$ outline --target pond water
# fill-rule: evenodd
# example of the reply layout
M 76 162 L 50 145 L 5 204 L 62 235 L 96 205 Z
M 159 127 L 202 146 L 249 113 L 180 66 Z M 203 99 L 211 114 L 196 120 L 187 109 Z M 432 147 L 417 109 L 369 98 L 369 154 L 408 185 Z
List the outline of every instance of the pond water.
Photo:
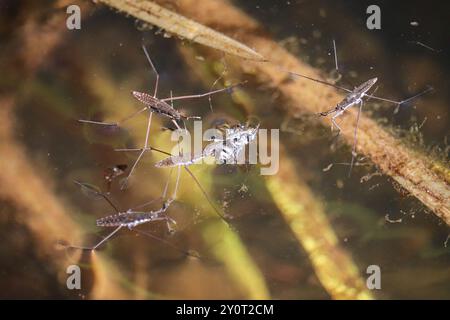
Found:
M 310 114 L 292 115 L 279 105 L 276 88 L 266 88 L 240 77 L 233 65 L 224 77 L 229 85 L 244 79 L 249 81 L 234 92 L 215 95 L 210 103 L 207 98 L 175 101 L 174 106 L 186 114 L 202 116 L 204 129 L 223 122 L 232 124 L 259 121 L 262 128 L 280 129 L 279 142 L 283 149 L 279 161 L 280 170 L 292 170 L 281 179 L 283 187 L 276 192 L 270 187 L 271 177 L 261 176 L 259 165 L 219 166 L 193 165 L 192 170 L 216 207 L 227 216 L 230 226 L 222 222 L 189 174 L 182 169 L 177 198 L 165 212 L 177 222 L 175 234 L 170 234 L 164 222 L 148 223 L 137 228 L 165 240 L 159 241 L 125 227 L 95 253 L 61 248 L 54 240 L 85 246 L 93 245 L 114 229 L 96 227 L 96 219 L 116 213 L 110 204 L 92 190 L 81 190 L 74 180 L 96 185 L 122 212 L 151 200 L 150 210 L 161 208 L 160 201 L 170 170 L 153 167 L 164 156 L 155 152 L 145 154 L 133 173 L 125 190 L 119 187 L 138 156 L 139 152 L 116 152 L 116 148 L 142 148 L 147 123 L 145 113 L 125 122 L 120 127 L 90 125 L 76 120 L 119 121 L 143 106 L 132 96 L 131 91 L 153 92 L 155 77 L 140 46 L 144 42 L 160 75 L 158 98 L 207 92 L 224 69 L 220 52 L 213 61 L 197 45 L 149 28 L 130 18 L 99 5 L 82 6 L 82 30 L 54 32 L 65 25 L 49 23 L 53 16 L 65 16 L 64 11 L 38 7 L 30 1 L 6 2 L 1 21 L 3 55 L 0 100 L 6 106 L 12 96 L 11 112 L 1 121 L 11 134 L 3 132 L 2 161 L 15 175 L 1 174 L 0 221 L 0 285 L 2 298 L 115 298 L 158 299 L 177 298 L 210 299 L 219 298 L 328 299 L 337 297 L 326 285 L 311 252 L 299 238 L 276 199 L 296 188 L 308 189 L 309 203 L 317 203 L 338 243 L 335 248 L 357 269 L 355 277 L 366 284 L 368 266 L 379 265 L 381 272 L 381 290 L 367 290 L 374 298 L 397 299 L 450 299 L 450 246 L 448 225 L 389 177 L 381 174 L 370 160 L 360 155 L 349 179 L 347 164 L 351 158 L 351 148 L 337 139 Z M 366 25 L 368 3 L 340 1 L 266 1 L 231 1 L 234 5 L 259 22 L 270 36 L 293 55 L 321 71 L 327 79 L 337 79 L 332 40 L 336 43 L 341 86 L 348 88 L 378 76 L 377 96 L 398 100 L 412 96 L 430 85 L 435 91 L 395 110 L 395 106 L 372 101 L 364 105 L 364 112 L 410 147 L 431 157 L 448 169 L 449 95 L 449 30 L 442 5 L 413 1 L 407 5 L 381 1 L 381 30 L 369 30 Z M 154 114 L 150 137 L 150 145 L 169 151 L 175 145 L 170 140 L 172 121 Z M 66 286 L 66 267 L 72 264 L 81 266 L 82 290 L 68 290 Z M 41 42 L 19 47 L 25 35 L 33 31 L 49 33 Z M 104 176 L 118 165 L 128 165 L 109 185 Z M 37 62 L 34 55 L 39 56 L 53 44 L 44 61 Z M 168 192 L 172 195 L 176 171 L 171 174 Z M 295 203 L 302 205 L 306 200 L 300 194 Z M 317 212 L 307 206 L 313 222 Z M 186 120 L 187 129 L 193 130 L 193 120 Z M 177 11 L 176 2 L 167 7 Z M 224 87 L 221 78 L 216 87 Z M 52 28 L 41 30 L 43 24 Z

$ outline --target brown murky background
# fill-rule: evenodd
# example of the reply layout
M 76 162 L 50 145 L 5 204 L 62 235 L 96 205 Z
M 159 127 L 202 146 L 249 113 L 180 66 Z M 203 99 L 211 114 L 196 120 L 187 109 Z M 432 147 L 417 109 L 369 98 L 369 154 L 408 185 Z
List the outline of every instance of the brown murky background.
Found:
M 223 69 L 221 53 L 214 62 L 204 58 L 196 45 L 165 34 L 104 7 L 82 2 L 82 30 L 68 31 L 65 27 L 67 2 L 2 1 L 0 15 L 0 105 L 1 109 L 0 202 L 0 298 L 158 298 L 229 299 L 234 298 L 329 299 L 331 295 L 322 285 L 308 256 L 283 218 L 258 167 L 194 167 L 194 171 L 213 198 L 232 220 L 233 232 L 224 228 L 188 175 L 183 173 L 178 200 L 167 212 L 178 221 L 178 233 L 169 236 L 163 224 L 145 225 L 140 228 L 157 234 L 183 250 L 196 250 L 203 258 L 188 257 L 164 243 L 124 230 L 100 251 L 92 254 L 63 249 L 55 243 L 60 240 L 80 245 L 93 244 L 108 232 L 94 226 L 97 218 L 113 213 L 107 202 L 84 195 L 72 180 L 87 182 L 105 189 L 104 169 L 119 164 L 132 164 L 137 154 L 116 153 L 113 148 L 141 146 L 146 117 L 134 118 L 120 129 L 100 128 L 79 124 L 78 119 L 118 120 L 140 107 L 131 95 L 131 90 L 152 91 L 154 79 L 140 47 L 145 43 L 160 74 L 160 97 L 206 92 Z M 380 175 L 369 160 L 359 159 L 364 165 L 355 167 L 351 178 L 347 178 L 348 166 L 337 164 L 326 170 L 330 164 L 348 162 L 351 156 L 349 148 L 338 141 L 333 143 L 329 128 L 322 127 L 309 115 L 288 115 L 280 111 L 276 90 L 252 86 L 251 80 L 238 92 L 213 97 L 211 111 L 207 99 L 178 102 L 174 106 L 190 114 L 203 116 L 205 125 L 221 120 L 245 122 L 249 117 L 259 118 L 262 128 L 281 128 L 280 139 L 297 175 L 325 209 L 326 216 L 339 241 L 339 248 L 351 256 L 364 282 L 368 265 L 377 264 L 382 269 L 382 289 L 371 293 L 377 298 L 398 299 L 411 298 L 450 299 L 450 251 L 449 228 L 387 177 Z M 419 92 L 427 85 L 433 85 L 435 92 L 399 108 L 372 102 L 365 105 L 365 111 L 413 148 L 424 152 L 448 165 L 449 100 L 449 37 L 444 5 L 437 1 L 416 1 L 400 4 L 381 0 L 382 30 L 372 32 L 365 27 L 367 5 L 364 1 L 293 1 L 232 1 L 235 5 L 260 22 L 275 39 L 292 53 L 320 70 L 331 79 L 336 78 L 331 40 L 336 39 L 343 86 L 350 87 L 374 76 L 379 78 L 378 96 L 400 100 Z M 163 157 L 155 153 L 146 155 L 132 178 L 129 189 L 120 192 L 117 180 L 112 184 L 111 197 L 120 208 L 125 209 L 159 197 L 167 177 L 167 170 L 155 169 L 152 164 Z M 152 129 L 153 145 L 170 149 L 170 134 L 159 127 L 171 124 L 155 115 Z M 82 290 L 66 289 L 66 266 L 77 263 L 82 269 Z M 242 80 L 230 70 L 228 83 Z M 176 1 L 165 5 L 176 12 Z M 286 167 L 282 156 L 279 167 Z M 433 48 L 417 45 L 418 41 Z

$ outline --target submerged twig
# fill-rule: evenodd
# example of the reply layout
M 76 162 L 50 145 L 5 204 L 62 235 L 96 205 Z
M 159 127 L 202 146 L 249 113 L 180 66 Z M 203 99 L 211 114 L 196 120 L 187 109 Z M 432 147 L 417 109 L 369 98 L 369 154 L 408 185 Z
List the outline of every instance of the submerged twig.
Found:
M 340 247 L 337 237 L 324 212 L 323 207 L 319 200 L 315 198 L 309 188 L 300 178 L 295 175 L 296 166 L 282 148 L 280 152 L 283 162 L 278 174 L 267 177 L 266 184 L 284 218 L 308 254 L 317 276 L 328 293 L 335 299 L 372 299 L 373 297 L 359 274 L 358 268 L 352 260 L 351 256 Z
M 135 0 L 98 0 L 102 3 L 131 15 L 143 21 L 159 27 L 169 32 L 192 41 L 220 50 L 224 52 L 244 58 L 259 61 L 265 61 L 264 57 L 249 47 L 227 36 L 212 29 L 165 8 L 151 1 Z M 199 6 L 198 2 L 195 7 Z

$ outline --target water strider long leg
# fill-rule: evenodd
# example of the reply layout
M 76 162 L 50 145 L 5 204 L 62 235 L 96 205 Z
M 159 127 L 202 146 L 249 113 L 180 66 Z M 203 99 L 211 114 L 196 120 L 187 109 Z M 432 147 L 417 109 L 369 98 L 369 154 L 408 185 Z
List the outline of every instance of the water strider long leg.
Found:
M 336 107 L 334 107 L 330 109 L 329 110 L 317 113 L 315 114 L 321 116 L 326 116 L 332 113 L 337 112 Z
M 173 97 L 161 99 L 160 100 L 165 102 L 166 101 L 172 101 L 185 99 L 198 98 L 206 97 L 211 95 L 225 91 L 227 91 L 233 88 L 243 84 L 247 82 L 248 81 L 244 81 L 227 87 L 225 88 L 220 89 L 201 94 L 189 95 Z
M 181 172 L 181 168 L 179 165 L 177 171 L 177 176 L 173 193 L 172 197 L 165 202 L 163 206 L 164 206 L 164 210 L 166 210 L 176 198 L 179 185 L 179 181 Z M 176 225 L 176 221 L 166 215 L 165 218 L 167 227 L 169 232 L 172 233 L 175 231 L 172 227 L 171 224 Z M 163 197 L 165 198 L 166 197 L 167 189 L 165 189 Z M 172 169 L 169 175 L 169 180 L 172 171 Z M 168 184 L 165 186 L 168 187 Z
M 142 46 L 143 50 L 150 65 L 154 72 L 155 72 L 156 76 L 154 91 L 154 93 L 153 97 L 156 98 L 159 84 L 159 74 L 154 65 L 150 57 L 150 56 L 147 51 L 146 47 L 143 44 Z
M 351 175 L 352 169 L 354 165 L 354 161 L 357 155 L 356 153 L 357 139 L 357 132 L 359 124 L 360 117 L 362 110 L 363 104 L 363 100 L 361 99 L 359 105 L 360 103 L 359 107 L 356 122 L 354 132 L 354 141 L 352 149 L 352 157 L 348 176 L 350 177 Z
M 225 217 L 216 207 L 213 202 L 210 198 L 206 191 L 205 191 L 198 180 L 192 172 L 187 166 L 184 166 L 185 169 L 192 178 L 199 188 L 206 199 L 213 209 L 225 223 L 229 226 L 229 224 Z
M 423 95 L 434 90 L 434 88 L 430 86 L 427 89 L 411 97 L 401 101 L 397 101 L 389 99 L 383 98 L 377 96 L 365 94 L 365 96 L 366 96 L 372 99 L 388 102 L 398 105 L 400 105 L 406 103 Z
M 171 119 L 171 122 L 175 125 L 178 130 L 183 130 L 176 121 L 175 119 Z
M 148 109 L 147 105 L 146 107 L 143 108 L 135 112 L 121 120 L 117 122 L 109 123 L 99 121 L 83 120 L 77 120 L 80 122 L 91 124 L 109 126 L 118 126 L 127 121 L 131 119 Z M 153 97 L 156 98 L 157 93 L 159 84 L 159 74 L 156 69 L 144 45 L 142 47 L 146 57 L 151 67 L 155 73 L 156 75 L 154 93 Z
M 98 121 L 89 120 L 79 119 L 78 122 L 90 124 L 100 125 L 107 126 L 118 126 L 118 123 L 110 123 Z
M 178 166 L 177 173 L 177 177 L 174 190 L 172 197 L 172 200 L 175 200 L 177 195 L 179 185 L 179 181 L 181 173 L 181 166 Z
M 122 148 L 114 149 L 114 151 L 121 152 L 139 152 L 143 150 L 148 151 L 156 151 L 170 156 L 172 154 L 170 153 L 157 148 L 150 146 L 146 147 L 148 148 Z
M 148 109 L 148 107 L 144 107 L 139 110 L 124 118 L 117 123 L 117 125 L 119 125 L 131 119 L 140 114 L 146 110 Z
M 337 124 L 336 119 L 338 117 L 343 113 L 336 113 L 331 119 L 332 123 L 332 127 L 331 129 L 333 132 L 334 127 L 333 127 L 334 125 L 337 129 L 338 130 L 337 134 L 335 138 L 340 135 L 341 129 L 339 125 Z
M 148 149 L 148 144 L 149 136 L 151 125 L 153 113 L 150 109 L 149 111 L 149 115 L 147 124 L 147 128 L 144 146 L 138 157 L 134 163 L 128 174 L 128 175 L 124 180 L 122 184 L 121 189 L 123 189 L 126 187 L 128 180 L 134 171 L 137 165 L 144 154 L 149 148 Z
M 117 207 L 109 197 L 104 193 L 98 190 L 91 187 L 87 184 L 74 180 L 72 181 L 77 185 L 83 190 L 83 189 L 88 191 L 90 193 L 101 197 L 114 209 L 116 213 L 119 213 L 119 209 Z
M 184 254 L 184 255 L 198 259 L 202 259 L 202 257 L 197 253 L 184 250 L 171 243 L 171 242 L 164 239 L 153 234 L 153 233 L 141 230 L 140 230 L 136 228 L 136 229 L 133 230 L 136 231 L 136 232 L 144 235 L 159 241 Z
M 175 119 L 171 119 L 171 122 L 175 125 L 177 129 L 181 131 L 182 129 L 179 125 Z M 174 100 L 170 100 L 170 101 L 172 108 L 174 108 L 173 101 Z M 187 130 L 185 124 L 184 125 L 184 131 L 187 132 Z M 182 151 L 182 149 L 181 151 L 179 147 L 179 152 L 181 155 Z M 172 99 L 172 91 L 170 91 L 171 97 Z M 183 122 L 184 124 L 184 121 Z
M 178 124 L 175 119 L 172 118 L 171 120 L 177 128 L 178 130 L 182 130 L 180 126 Z M 170 103 L 172 108 L 174 109 L 173 99 L 172 90 L 170 92 Z
M 98 243 L 94 246 L 93 246 L 91 250 L 95 250 L 101 245 L 107 241 L 124 226 L 120 225 L 113 231 Z
M 341 86 L 336 85 L 325 81 L 313 78 L 299 73 L 297 73 L 283 69 L 283 68 L 278 67 L 280 70 L 285 72 L 293 76 L 295 76 L 303 78 L 319 83 L 336 88 L 337 89 L 345 91 L 351 94 L 352 90 L 345 88 Z
M 210 91 L 212 91 L 212 90 L 217 83 L 222 79 L 227 72 L 227 65 L 225 60 L 225 56 L 223 54 L 222 58 L 223 60 L 224 69 L 221 74 L 213 83 L 210 88 Z M 213 110 L 212 103 L 212 99 L 210 95 L 208 98 L 210 109 L 211 113 Z
M 105 122 L 89 120 L 79 119 L 78 121 L 82 123 L 92 124 L 97 125 L 109 126 L 113 126 L 117 127 L 129 120 L 140 114 L 149 108 L 147 107 L 145 107 L 127 116 L 121 120 L 117 122 Z
M 67 248 L 83 250 L 89 251 L 93 251 L 95 250 L 104 243 L 108 241 L 109 239 L 121 229 L 124 227 L 121 225 L 120 225 L 105 237 L 99 242 L 93 246 L 89 247 L 83 246 L 67 245 L 63 245 Z
M 350 81 L 343 76 L 339 69 L 338 59 L 336 42 L 333 38 L 332 42 L 333 44 L 334 59 L 335 65 L 335 69 L 340 78 L 336 79 L 334 83 L 335 83 L 341 79 L 345 80 L 345 82 L 352 86 L 354 88 L 356 88 L 356 86 Z M 347 92 L 351 92 L 352 91 L 345 88 L 336 86 L 336 88 L 347 91 Z
M 165 199 L 167 195 L 168 188 L 170 183 L 170 179 L 172 172 L 172 168 L 169 173 L 169 175 L 163 191 L 163 193 L 161 197 L 163 199 Z

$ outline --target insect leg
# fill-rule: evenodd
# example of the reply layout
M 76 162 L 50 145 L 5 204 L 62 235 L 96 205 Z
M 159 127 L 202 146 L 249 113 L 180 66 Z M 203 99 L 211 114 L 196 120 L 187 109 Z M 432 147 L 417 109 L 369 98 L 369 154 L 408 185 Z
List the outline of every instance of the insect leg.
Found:
M 83 250 L 92 251 L 96 250 L 96 249 L 104 243 L 106 242 L 124 226 L 120 225 L 113 231 L 104 238 L 99 242 L 95 245 L 91 247 L 80 246 L 68 245 L 63 245 L 67 248 Z
M 333 108 L 326 111 L 317 113 L 317 115 L 322 116 L 326 116 L 337 111 L 335 106 L 334 108 L 333 106 Z
M 81 189 L 83 191 L 85 191 L 96 196 L 100 196 L 101 197 L 114 209 L 116 213 L 119 213 L 119 209 L 107 195 L 99 190 L 94 189 L 89 186 L 88 184 L 80 182 L 76 180 L 73 180 L 74 183 L 78 185 Z
M 176 121 L 175 119 L 171 119 L 172 123 L 174 123 L 174 124 L 177 128 L 179 130 L 183 130 Z
M 145 149 L 141 148 L 122 148 L 114 149 L 114 151 L 121 152 L 135 152 L 145 150 L 156 151 L 163 154 L 168 155 L 170 156 L 171 154 L 167 152 L 151 146 L 149 146 Z
M 198 98 L 206 97 L 214 94 L 222 92 L 227 91 L 233 88 L 241 85 L 247 82 L 245 81 L 227 87 L 225 88 L 220 89 L 201 94 L 191 95 L 180 96 L 162 99 L 160 100 L 163 101 L 172 101 L 185 99 Z
M 92 250 L 95 250 L 101 245 L 107 241 L 116 233 L 124 226 L 121 225 L 119 226 L 107 236 L 102 240 L 94 246 L 93 245 Z
M 143 155 L 147 150 L 149 150 L 148 146 L 148 142 L 151 125 L 152 117 L 153 113 L 150 109 L 149 111 L 149 115 L 147 125 L 147 129 L 146 133 L 145 144 L 140 153 L 137 159 L 130 170 L 129 174 L 128 175 L 124 180 L 121 187 L 122 190 L 126 187 L 128 180 L 134 171 L 136 167 Z
M 192 172 L 187 166 L 184 166 L 185 169 L 193 179 L 211 206 L 221 219 L 229 226 L 229 224 L 225 217 L 224 216 L 216 207 L 198 180 Z
M 79 119 L 78 122 L 90 124 L 100 125 L 109 126 L 118 126 L 118 123 L 108 123 L 99 121 L 95 121 L 89 120 Z
M 280 68 L 279 69 L 281 70 L 285 72 L 286 72 L 292 76 L 300 77 L 303 78 L 319 83 L 344 91 L 350 93 L 353 91 L 348 89 L 331 83 L 321 80 L 317 79 L 301 74 L 285 70 L 286 69 Z
M 147 107 L 145 107 L 135 112 L 128 116 L 117 122 L 110 122 L 112 123 L 98 121 L 86 120 L 80 119 L 79 122 L 84 123 L 97 125 L 110 126 L 114 126 L 116 127 L 125 122 L 129 120 L 138 115 L 147 109 L 149 108 Z
M 212 91 L 212 90 L 217 83 L 222 79 L 227 72 L 227 65 L 225 59 L 225 57 L 224 54 L 222 58 L 224 69 L 220 76 L 214 81 L 210 88 L 210 91 Z M 212 99 L 210 95 L 208 98 L 211 112 L 213 111 L 212 103 Z
M 148 107 L 145 107 L 141 109 L 124 118 L 117 123 L 120 124 L 124 123 L 124 122 L 129 120 L 145 111 L 146 109 L 147 111 Z
M 180 252 L 186 255 L 194 258 L 201 259 L 201 257 L 198 253 L 184 250 L 180 248 L 168 241 L 153 234 L 149 232 L 137 229 L 134 229 L 134 231 L 154 239 L 163 243 Z
M 362 111 L 363 101 L 362 99 L 361 99 L 356 121 L 354 132 L 354 141 L 352 149 L 352 157 L 350 165 L 350 167 L 348 175 L 349 177 L 351 176 L 351 172 L 354 164 L 354 161 L 357 155 L 356 151 L 357 141 L 357 133 L 360 117 Z
M 179 186 L 179 182 L 181 171 L 181 166 L 178 166 L 177 172 L 177 176 L 173 193 L 172 197 L 165 202 L 163 210 L 165 211 L 176 198 L 177 192 Z M 171 218 L 167 215 L 165 215 L 165 218 L 167 226 L 169 233 L 173 233 L 176 231 L 175 230 L 172 226 L 177 224 L 175 220 Z M 167 183 L 164 193 L 163 197 L 167 196 L 166 195 L 168 185 Z M 169 180 L 172 170 L 172 168 L 169 175 Z
M 338 131 L 336 137 L 340 135 L 341 129 L 340 127 L 335 120 L 338 117 L 343 113 L 339 113 L 335 114 L 331 119 L 332 123 L 332 132 L 334 128 L 334 126 L 336 127 Z
M 172 197 L 173 200 L 176 199 L 178 189 L 179 185 L 179 181 L 181 172 L 181 166 L 178 166 L 177 173 L 177 177 L 175 186 L 174 191 Z
M 156 79 L 155 84 L 154 93 L 153 97 L 156 98 L 159 84 L 159 74 L 156 69 L 150 57 L 150 56 L 147 51 L 146 47 L 143 45 L 142 47 L 146 56 L 147 59 L 151 67 L 155 73 L 156 75 Z
M 163 199 L 165 199 L 167 195 L 168 187 L 169 187 L 170 179 L 173 169 L 172 167 L 169 173 L 168 179 L 165 185 L 162 196 L 160 197 Z
M 423 95 L 434 90 L 434 88 L 430 86 L 427 89 L 411 97 L 401 101 L 397 101 L 389 99 L 383 98 L 377 96 L 371 95 L 364 95 L 372 99 L 388 102 L 398 105 L 400 105 L 406 103 Z

